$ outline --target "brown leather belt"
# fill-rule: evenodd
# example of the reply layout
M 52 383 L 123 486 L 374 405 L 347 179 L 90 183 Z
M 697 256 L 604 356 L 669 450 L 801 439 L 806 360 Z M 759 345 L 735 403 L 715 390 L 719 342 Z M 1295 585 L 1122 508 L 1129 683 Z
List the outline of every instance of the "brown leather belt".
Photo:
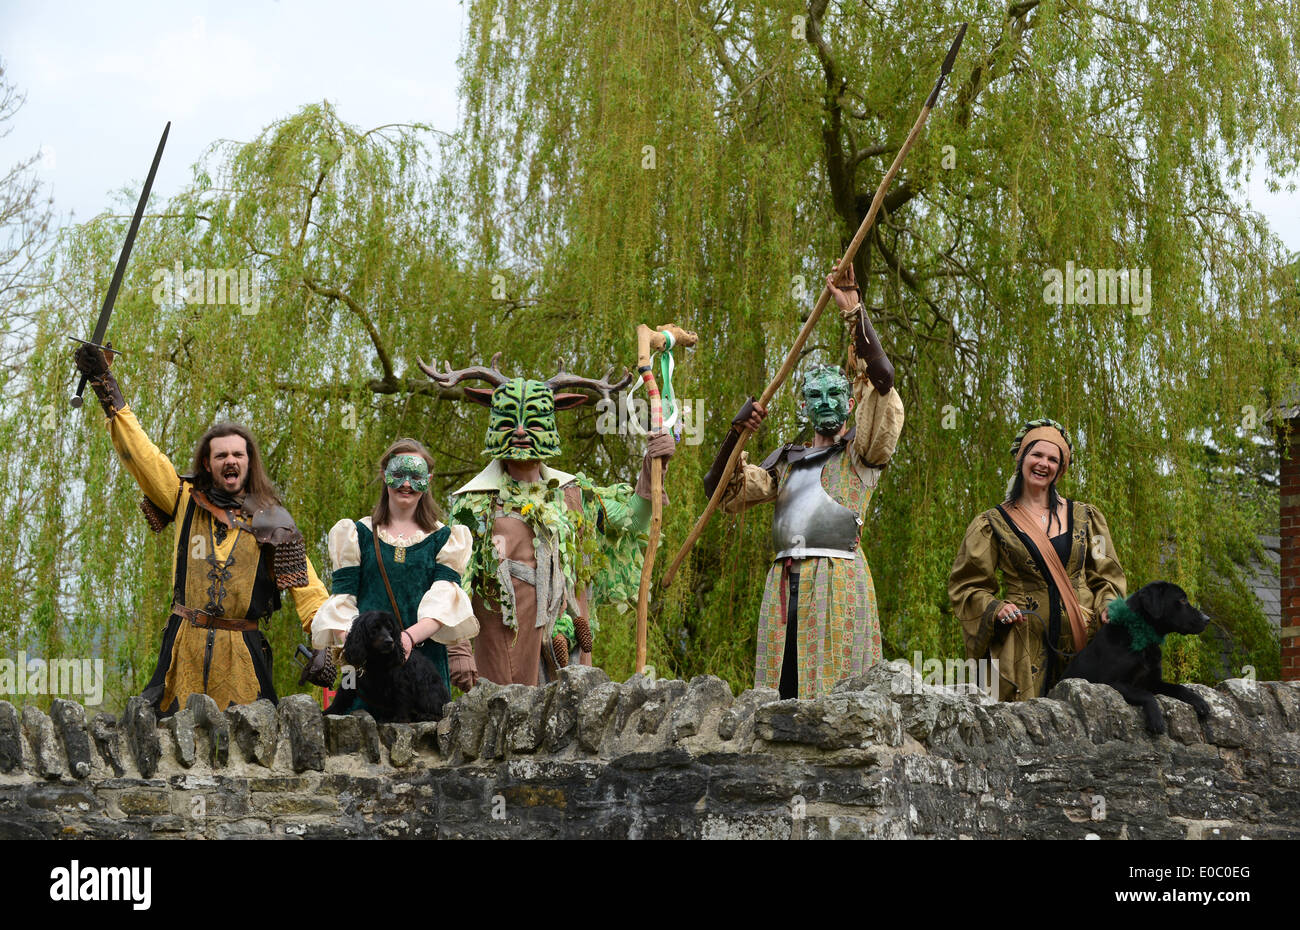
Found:
M 258 622 L 254 620 L 230 618 L 211 615 L 201 610 L 174 603 L 171 609 L 172 613 L 186 619 L 194 626 L 206 629 L 215 629 L 244 632 L 258 630 Z

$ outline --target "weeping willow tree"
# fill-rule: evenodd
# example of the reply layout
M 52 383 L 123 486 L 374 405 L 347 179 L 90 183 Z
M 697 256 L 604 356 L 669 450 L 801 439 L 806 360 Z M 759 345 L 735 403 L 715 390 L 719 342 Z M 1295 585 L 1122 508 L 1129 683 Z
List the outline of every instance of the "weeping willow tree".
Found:
M 677 453 L 664 536 L 680 541 L 705 501 L 698 481 L 737 406 L 766 382 L 808 311 L 822 275 L 854 232 L 933 79 L 959 19 L 972 22 L 951 83 L 855 265 L 908 406 L 908 423 L 863 539 L 880 598 L 887 655 L 960 655 L 961 639 L 946 598 L 945 579 L 967 521 L 1003 498 L 1012 463 L 1006 451 L 1018 422 L 1045 413 L 1065 422 L 1078 446 L 1065 494 L 1095 502 L 1108 516 L 1132 587 L 1162 576 L 1197 594 L 1229 585 L 1257 532 L 1277 523 L 1258 478 L 1254 439 L 1269 440 L 1261 415 L 1298 372 L 1297 280 L 1276 237 L 1243 205 L 1242 178 L 1256 157 L 1277 174 L 1294 169 L 1300 152 L 1295 5 L 1153 2 L 1103 9 L 1043 1 L 969 6 L 689 3 L 480 0 L 471 7 L 464 59 L 464 148 L 457 163 L 472 262 L 515 269 L 521 311 L 507 331 L 517 346 L 543 326 L 581 360 L 626 355 L 634 323 L 670 319 L 701 332 L 700 346 L 683 370 L 683 394 L 702 399 L 708 412 L 706 443 Z M 757 599 L 766 565 L 768 515 L 756 510 L 745 519 L 715 519 L 680 581 L 656 604 L 651 660 L 681 675 L 713 671 L 741 684 L 751 679 Z M 1222 596 L 1220 622 L 1235 633 L 1236 660 L 1276 674 L 1276 648 L 1259 613 Z M 1052 280 L 1095 281 L 1128 268 L 1137 294 L 1051 293 Z M 773 446 L 798 431 L 794 390 L 784 390 L 757 446 Z M 1210 658 L 1192 641 L 1169 646 L 1178 674 L 1212 675 Z M 809 361 L 841 361 L 844 339 L 829 319 L 808 347 Z M 621 671 L 631 666 L 626 638 L 605 659 Z
M 666 478 L 665 550 L 671 551 L 705 503 L 699 481 L 735 409 L 774 372 L 933 81 L 960 14 L 972 22 L 956 71 L 856 264 L 874 319 L 897 369 L 909 420 L 863 537 L 880 600 L 888 656 L 958 656 L 961 638 L 946 601 L 946 575 L 967 521 L 1001 499 L 1012 467 L 1006 449 L 1020 420 L 1046 413 L 1066 423 L 1078 450 L 1064 491 L 1105 511 L 1132 587 L 1162 576 L 1219 605 L 1239 662 L 1276 676 L 1276 645 L 1258 613 L 1241 607 L 1239 563 L 1276 517 L 1267 411 L 1300 368 L 1296 268 L 1262 220 L 1243 207 L 1242 179 L 1255 157 L 1279 175 L 1300 161 L 1294 8 L 1153 3 L 1120 14 L 1035 2 L 962 11 L 868 6 L 530 2 L 473 4 L 462 59 L 462 127 L 450 139 L 417 124 L 362 130 L 341 122 L 327 105 L 307 107 L 245 144 L 215 144 L 182 194 L 151 206 L 110 326 L 125 396 L 156 443 L 185 472 L 197 438 L 217 418 L 249 424 L 320 569 L 330 524 L 369 512 L 380 490 L 373 466 L 393 438 L 415 435 L 436 452 L 435 488 L 444 496 L 480 468 L 485 416 L 419 374 L 416 359 L 478 365 L 499 350 L 507 373 L 535 377 L 633 364 L 635 324 L 672 321 L 700 333 L 699 348 L 679 358 L 676 388 L 704 427 L 702 444 L 682 443 Z M 114 699 L 138 691 L 151 672 L 170 598 L 170 540 L 149 535 L 94 405 L 72 412 L 69 334 L 83 336 L 106 288 L 136 192 L 122 191 L 122 211 L 64 231 L 42 288 L 23 307 L 36 321 L 4 386 L 4 528 L 17 547 L 0 568 L 0 634 L 5 651 L 104 658 Z M 714 673 L 748 686 L 771 515 L 761 508 L 742 518 L 716 518 L 675 584 L 652 603 L 650 658 L 662 674 Z M 560 414 L 562 468 L 605 481 L 634 479 L 642 441 L 587 408 Z M 1127 270 L 1152 283 L 1146 303 L 1051 299 L 1052 274 Z M 633 671 L 631 615 L 608 613 L 596 657 L 617 678 Z M 269 627 L 280 693 L 297 690 L 287 656 L 302 636 L 289 610 Z M 794 390 L 782 390 L 754 454 L 800 433 Z M 1214 675 L 1213 658 L 1195 640 L 1169 645 L 1171 664 L 1186 678 Z M 831 314 L 809 343 L 806 361 L 842 361 L 845 341 Z M 207 274 L 246 271 L 239 301 L 208 296 Z

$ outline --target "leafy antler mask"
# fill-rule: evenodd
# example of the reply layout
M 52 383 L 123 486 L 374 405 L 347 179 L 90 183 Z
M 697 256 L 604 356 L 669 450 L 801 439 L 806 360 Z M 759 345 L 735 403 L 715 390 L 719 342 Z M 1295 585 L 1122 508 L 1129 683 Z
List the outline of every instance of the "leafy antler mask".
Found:
M 497 459 L 520 460 L 538 460 L 554 457 L 561 452 L 555 411 L 580 406 L 592 399 L 585 393 L 556 393 L 556 388 L 576 388 L 597 392 L 607 399 L 611 392 L 625 387 L 633 378 L 627 371 L 618 382 L 609 382 L 614 368 L 608 370 L 603 380 L 584 378 L 561 371 L 546 381 L 508 377 L 496 367 L 502 353 L 495 353 L 488 368 L 480 366 L 454 371 L 446 363 L 446 371 L 440 372 L 419 361 L 419 366 L 432 381 L 447 389 L 464 380 L 479 380 L 492 384 L 493 390 L 466 386 L 465 399 L 490 408 L 491 412 L 483 453 Z

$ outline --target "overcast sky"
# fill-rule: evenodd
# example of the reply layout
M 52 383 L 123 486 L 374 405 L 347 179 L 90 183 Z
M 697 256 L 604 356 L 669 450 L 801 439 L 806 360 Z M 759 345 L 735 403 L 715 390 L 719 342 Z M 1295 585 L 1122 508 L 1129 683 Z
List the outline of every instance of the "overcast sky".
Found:
M 466 23 L 464 5 L 448 0 L 339 2 L 335 0 L 230 0 L 223 2 L 73 2 L 66 0 L 0 0 L 0 51 L 9 81 L 28 96 L 11 135 L 0 141 L 0 167 L 38 150 L 44 152 L 41 170 L 62 216 L 84 221 L 108 206 L 112 193 L 127 185 L 133 204 L 165 122 L 173 122 L 153 196 L 172 196 L 189 181 L 191 167 L 210 143 L 223 139 L 249 141 L 271 122 L 291 114 L 305 104 L 328 98 L 342 119 L 365 130 L 385 123 L 421 121 L 449 133 L 457 127 L 457 57 Z M 1291 250 L 1300 252 L 1300 194 L 1268 194 L 1263 175 L 1251 179 L 1249 197 Z

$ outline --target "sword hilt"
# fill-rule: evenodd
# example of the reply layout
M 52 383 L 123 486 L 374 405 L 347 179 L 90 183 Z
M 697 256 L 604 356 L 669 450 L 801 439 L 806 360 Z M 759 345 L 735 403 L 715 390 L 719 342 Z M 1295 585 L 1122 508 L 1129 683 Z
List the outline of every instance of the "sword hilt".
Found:
M 111 366 L 112 361 L 115 356 L 122 353 L 111 346 L 111 341 L 102 346 L 95 343 L 73 337 L 67 337 L 74 341 L 97 348 L 104 352 L 106 356 L 106 365 Z M 73 409 L 80 409 L 84 403 L 83 395 L 87 382 L 87 376 L 82 372 L 75 392 L 68 402 Z

